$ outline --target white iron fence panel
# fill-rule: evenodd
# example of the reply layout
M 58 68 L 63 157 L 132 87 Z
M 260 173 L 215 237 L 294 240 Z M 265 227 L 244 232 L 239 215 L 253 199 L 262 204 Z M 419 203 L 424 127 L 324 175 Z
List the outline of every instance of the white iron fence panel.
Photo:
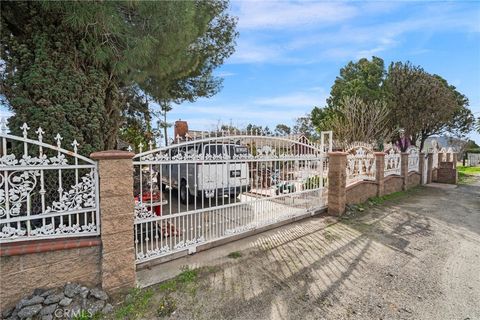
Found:
M 433 154 L 432 169 L 435 169 L 439 167 L 439 159 L 440 155 L 437 148 L 434 148 L 432 152 Z
M 413 146 L 412 146 L 407 149 L 408 157 L 408 171 L 411 172 L 419 172 L 419 151 L 417 147 Z
M 392 149 L 387 150 L 384 161 L 385 161 L 384 166 L 384 176 L 393 175 L 401 175 L 401 154 L 399 150 L 395 148 L 390 148 Z
M 137 263 L 184 250 L 195 251 L 196 246 L 291 218 L 313 213 L 326 206 L 326 188 L 328 173 L 328 163 L 323 146 L 310 143 L 304 138 L 258 136 L 250 134 L 244 135 L 225 135 L 205 136 L 201 139 L 181 142 L 163 148 L 141 152 L 134 158 L 135 178 L 135 243 Z
M 367 180 L 375 180 L 376 168 L 375 160 L 375 156 L 372 150 L 366 147 L 358 146 L 348 150 L 347 161 L 347 185 L 360 181 Z
M 0 135 L 1 142 L 0 165 L 0 243 L 24 240 L 99 235 L 98 187 L 97 164 L 91 160 L 82 156 L 77 153 L 78 142 L 72 141 L 73 151 L 69 151 L 62 148 L 62 138 L 58 133 L 55 137 L 57 145 L 53 146 L 43 142 L 44 132 L 40 127 L 36 132 L 38 141 L 27 138 L 29 128 L 25 123 L 22 127 L 24 137 L 18 137 L 7 133 L 3 120 Z

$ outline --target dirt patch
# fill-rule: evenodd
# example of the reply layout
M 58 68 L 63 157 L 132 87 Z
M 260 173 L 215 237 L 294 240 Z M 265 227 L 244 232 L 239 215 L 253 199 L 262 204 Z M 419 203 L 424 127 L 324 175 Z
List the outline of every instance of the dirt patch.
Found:
M 167 319 L 480 319 L 480 186 L 460 186 L 452 189 L 424 187 L 406 195 L 371 203 L 351 210 L 349 215 L 327 228 L 320 218 L 312 218 L 271 231 L 255 239 L 250 250 L 241 251 L 213 269 L 202 269 L 186 280 L 160 284 L 149 288 L 153 293 L 140 317 L 132 313 L 129 318 L 147 319 L 161 317 Z M 168 312 L 158 313 L 162 304 Z

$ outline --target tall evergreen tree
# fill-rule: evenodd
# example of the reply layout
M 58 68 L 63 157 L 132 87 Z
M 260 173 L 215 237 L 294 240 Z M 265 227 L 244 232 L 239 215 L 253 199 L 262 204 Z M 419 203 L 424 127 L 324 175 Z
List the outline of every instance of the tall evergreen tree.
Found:
M 236 20 L 226 13 L 228 2 L 222 0 L 198 1 L 176 2 L 172 1 L 138 2 L 76 2 L 72 1 L 52 2 L 1 2 L 1 54 L 6 66 L 1 71 L 2 87 L 8 106 L 15 112 L 9 123 L 12 132 L 19 133 L 20 122 L 27 121 L 34 127 L 41 126 L 48 132 L 61 132 L 68 140 L 75 138 L 81 143 L 83 153 L 115 147 L 120 127 L 129 123 L 124 118 L 125 114 L 136 114 L 125 110 L 131 88 L 139 89 L 154 100 L 183 101 L 193 101 L 200 96 L 211 96 L 219 90 L 222 81 L 213 77 L 213 70 L 234 52 Z M 143 112 L 136 113 L 146 121 L 150 116 L 149 110 L 143 108 Z
M 355 62 L 351 61 L 341 69 L 331 89 L 330 95 L 327 99 L 327 105 L 323 108 L 315 106 L 311 113 L 311 118 L 314 125 L 319 131 L 332 129 L 332 122 L 336 122 L 336 118 L 341 117 L 341 109 L 345 100 L 355 96 L 356 98 L 369 105 L 375 102 L 380 105 L 386 96 L 384 84 L 386 73 L 383 59 L 374 56 L 371 60 L 363 58 Z
M 391 122 L 398 127 L 405 129 L 407 136 L 411 137 L 413 143 L 419 142 L 419 146 L 422 150 L 425 140 L 430 136 L 448 133 L 460 137 L 471 131 L 474 124 L 474 117 L 468 107 L 469 103 L 467 97 L 459 92 L 442 77 L 430 74 L 419 66 L 415 66 L 410 63 L 395 62 L 390 65 L 385 83 L 387 89 L 389 93 L 389 103 Z

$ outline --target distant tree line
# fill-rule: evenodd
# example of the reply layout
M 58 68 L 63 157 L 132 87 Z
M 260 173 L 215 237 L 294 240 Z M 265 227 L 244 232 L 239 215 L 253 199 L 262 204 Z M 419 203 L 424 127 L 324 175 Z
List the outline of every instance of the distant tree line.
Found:
M 281 123 L 276 125 L 273 130 L 266 126 L 259 125 L 250 123 L 243 127 L 238 127 L 231 125 L 227 125 L 225 124 L 221 125 L 217 128 L 218 130 L 233 133 L 239 133 L 246 132 L 254 134 L 263 135 L 279 136 L 294 135 L 303 135 L 312 141 L 315 141 L 319 139 L 319 135 L 316 131 L 312 123 L 309 115 L 304 115 L 306 116 L 301 116 L 295 119 L 295 122 L 293 126 L 291 126 Z

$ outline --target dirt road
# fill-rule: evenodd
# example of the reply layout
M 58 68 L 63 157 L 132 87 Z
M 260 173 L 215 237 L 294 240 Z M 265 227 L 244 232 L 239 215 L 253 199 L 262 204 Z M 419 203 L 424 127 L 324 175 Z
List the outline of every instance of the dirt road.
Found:
M 344 218 L 326 227 L 325 218 L 312 218 L 265 233 L 256 239 L 249 249 L 240 251 L 241 258 L 232 259 L 209 271 L 201 274 L 188 289 L 173 290 L 169 295 L 176 303 L 176 310 L 169 319 L 386 319 L 480 319 L 480 186 L 461 186 L 452 188 L 423 187 L 410 192 L 402 197 L 389 200 L 383 203 L 353 210 Z M 151 303 L 159 303 L 162 293 L 158 292 Z

